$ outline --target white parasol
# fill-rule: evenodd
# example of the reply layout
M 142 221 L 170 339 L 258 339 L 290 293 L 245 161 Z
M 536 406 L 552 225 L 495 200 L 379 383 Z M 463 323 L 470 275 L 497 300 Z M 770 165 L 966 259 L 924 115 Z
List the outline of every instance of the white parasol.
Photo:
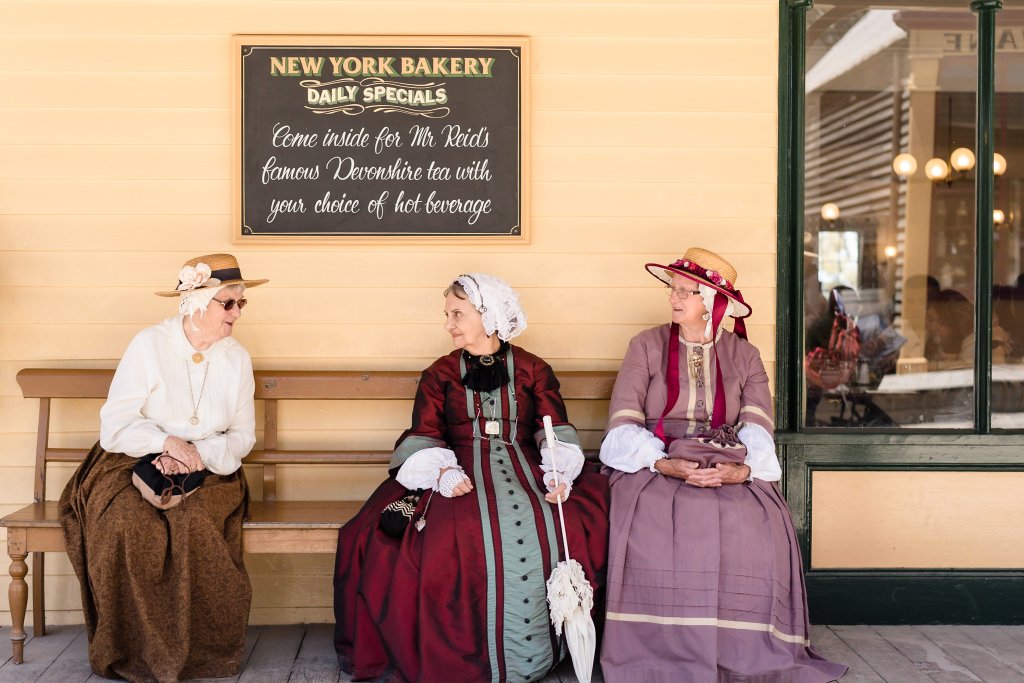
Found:
M 570 557 L 560 496 L 558 503 L 558 513 L 563 545 L 565 552 L 565 559 L 557 564 L 547 581 L 547 596 L 551 620 L 557 635 L 561 637 L 563 629 L 577 679 L 582 683 L 591 683 L 596 645 L 595 627 L 590 613 L 593 607 L 593 590 L 585 575 L 581 565 Z M 555 460 L 555 437 L 550 416 L 544 416 L 543 421 L 548 446 L 552 455 L 552 469 L 555 479 L 555 487 L 559 485 L 557 464 Z

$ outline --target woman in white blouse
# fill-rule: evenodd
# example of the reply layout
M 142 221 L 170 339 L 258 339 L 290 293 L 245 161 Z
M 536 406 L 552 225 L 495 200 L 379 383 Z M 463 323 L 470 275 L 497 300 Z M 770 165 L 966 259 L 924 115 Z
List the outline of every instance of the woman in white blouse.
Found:
M 188 260 L 179 272 L 177 287 L 157 295 L 179 297 L 179 314 L 138 333 L 123 354 L 101 412 L 100 439 L 68 484 L 60 499 L 61 519 L 70 560 L 80 580 L 92 668 L 99 675 L 137 681 L 163 681 L 238 675 L 252 591 L 242 559 L 241 526 L 249 495 L 240 463 L 255 443 L 254 382 L 250 355 L 231 335 L 246 303 L 245 289 L 268 281 L 243 279 L 236 258 L 227 254 L 212 254 Z M 177 506 L 163 511 L 147 501 L 133 484 L 133 474 L 148 467 L 158 480 L 201 485 Z

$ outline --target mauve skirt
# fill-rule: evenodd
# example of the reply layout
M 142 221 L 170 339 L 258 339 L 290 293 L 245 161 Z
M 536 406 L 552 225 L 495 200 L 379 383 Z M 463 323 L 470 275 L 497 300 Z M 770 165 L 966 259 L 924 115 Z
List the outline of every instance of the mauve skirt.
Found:
M 679 480 L 643 470 L 632 474 L 616 472 L 611 477 L 612 502 L 606 623 L 601 658 L 606 683 L 824 683 L 842 677 L 847 667 L 824 659 L 811 648 L 801 558 L 789 510 L 777 486 L 760 480 L 717 488 L 695 488 Z

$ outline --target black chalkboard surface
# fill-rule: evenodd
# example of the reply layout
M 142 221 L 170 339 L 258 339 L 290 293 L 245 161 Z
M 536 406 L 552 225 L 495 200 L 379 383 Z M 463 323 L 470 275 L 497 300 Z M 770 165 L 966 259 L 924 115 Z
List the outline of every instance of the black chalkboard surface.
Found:
M 527 238 L 526 164 L 527 39 L 523 38 L 236 36 L 237 140 L 235 238 L 243 243 L 261 237 L 344 236 L 504 237 L 522 241 Z

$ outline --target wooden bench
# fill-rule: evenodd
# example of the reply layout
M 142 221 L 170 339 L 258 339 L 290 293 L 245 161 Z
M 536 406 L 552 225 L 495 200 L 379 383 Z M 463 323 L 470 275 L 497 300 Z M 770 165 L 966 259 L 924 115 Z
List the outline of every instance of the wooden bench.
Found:
M 306 501 L 277 499 L 277 466 L 282 465 L 341 464 L 387 464 L 391 451 L 297 450 L 278 447 L 278 409 L 280 400 L 412 400 L 421 373 L 414 371 L 257 371 L 255 398 L 263 401 L 264 413 L 262 448 L 252 450 L 243 463 L 262 467 L 263 500 L 251 502 L 249 519 L 243 523 L 243 548 L 246 553 L 335 553 L 338 529 L 360 509 L 362 501 Z M 52 463 L 81 463 L 90 448 L 54 448 L 49 446 L 52 399 L 105 399 L 114 370 L 54 369 L 23 369 L 16 377 L 25 398 L 40 399 L 33 498 L 34 503 L 3 518 L 0 523 L 7 528 L 7 547 L 11 559 L 9 596 L 12 624 L 11 637 L 14 663 L 22 663 L 26 634 L 24 627 L 28 594 L 26 557 L 32 553 L 34 635 L 45 636 L 44 571 L 44 552 L 65 552 L 56 501 L 45 501 L 47 464 Z M 608 400 L 616 373 L 575 371 L 558 373 L 565 400 Z

